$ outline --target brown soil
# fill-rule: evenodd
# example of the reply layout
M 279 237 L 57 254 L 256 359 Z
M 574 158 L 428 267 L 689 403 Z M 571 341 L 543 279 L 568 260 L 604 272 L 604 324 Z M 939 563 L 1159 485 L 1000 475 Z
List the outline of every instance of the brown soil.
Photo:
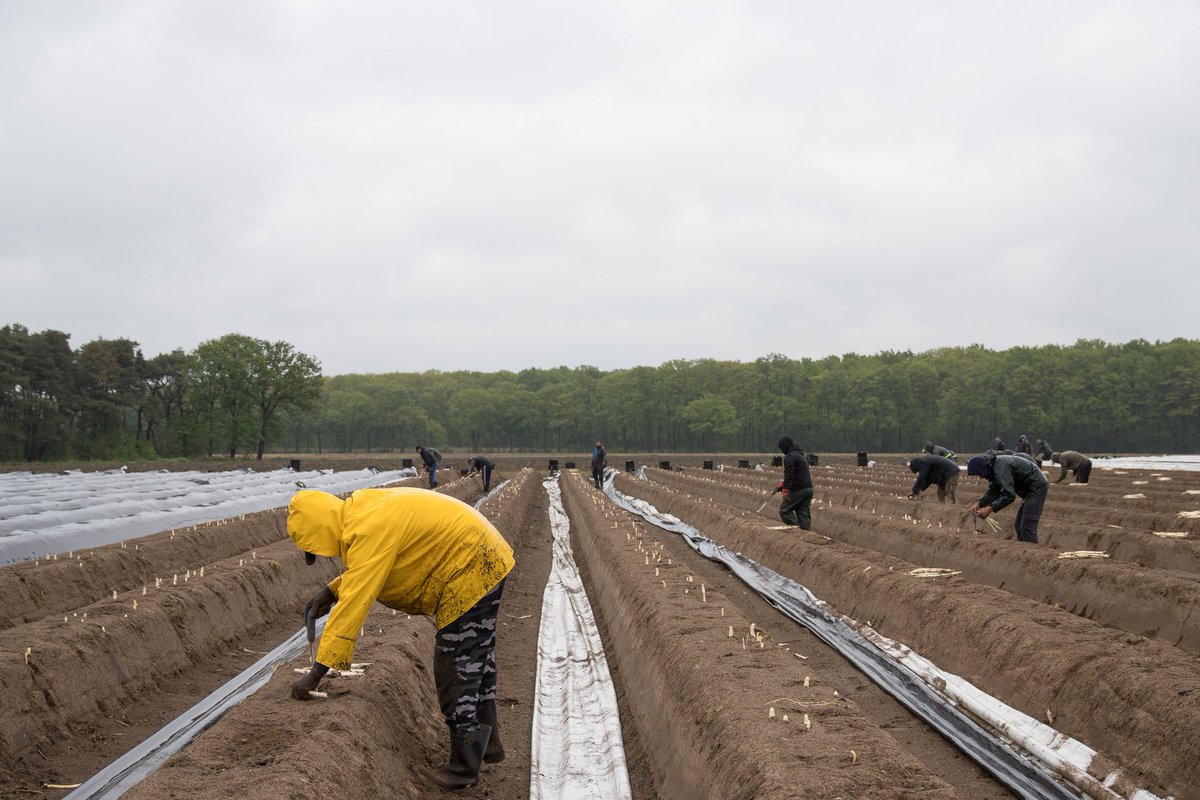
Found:
M 942 561 L 906 561 L 889 554 L 905 532 L 860 509 L 823 505 L 815 509 L 813 532 L 771 530 L 777 522 L 752 512 L 767 494 L 760 491 L 743 507 L 714 502 L 726 479 L 647 470 L 652 482 L 618 478 L 620 487 L 692 523 L 719 542 L 799 581 L 838 609 L 914 649 L 1021 710 L 1043 720 L 1050 709 L 1057 729 L 1083 740 L 1133 770 L 1145 788 L 1169 789 L 1179 797 L 1200 797 L 1200 743 L 1191 732 L 1200 729 L 1200 663 L 1194 655 L 1164 643 L 1099 625 L 1055 607 L 957 577 L 930 580 L 906 575 L 914 566 L 946 566 Z M 875 550 L 841 543 L 848 530 L 875 525 L 880 533 Z M 688 479 L 705 487 L 690 494 L 665 487 Z M 993 559 L 1001 562 L 1013 556 L 1005 541 L 996 539 Z
M 856 470 L 851 457 L 813 471 L 819 488 L 813 533 L 774 530 L 773 506 L 754 514 L 780 471 L 701 472 L 649 470 L 651 482 L 618 477 L 619 487 L 691 522 L 716 540 L 800 581 L 837 607 L 1040 719 L 1051 709 L 1057 728 L 1099 749 L 1148 789 L 1200 798 L 1200 663 L 1194 614 L 1200 528 L 1176 512 L 1200 507 L 1199 476 L 1174 474 L 1168 483 L 1140 473 L 1094 472 L 1090 487 L 1053 486 L 1037 549 L 972 530 L 961 509 L 904 500 L 913 477 L 902 465 Z M 617 511 L 579 475 L 566 471 L 562 479 L 579 564 L 604 638 L 617 692 L 634 797 L 1007 797 L 1008 792 L 824 645 L 675 537 Z M 0 569 L 0 591 L 15 609 L 0 640 L 0 798 L 62 797 L 44 783 L 79 783 L 299 628 L 303 604 L 329 576 L 327 568 L 305 569 L 277 510 L 77 553 L 80 557 Z M 372 663 L 364 677 L 327 680 L 328 701 L 291 701 L 289 667 L 128 794 L 130 798 L 440 796 L 427 779 L 448 752 L 431 680 L 433 624 L 376 607 L 354 658 Z M 521 471 L 515 456 L 497 471 L 515 480 L 481 507 L 514 546 L 518 563 L 505 588 L 498 645 L 500 716 L 508 759 L 485 768 L 478 787 L 446 797 L 528 798 L 532 701 L 541 598 L 551 561 L 543 469 Z M 478 478 L 463 479 L 446 470 L 439 490 L 473 503 L 481 494 Z M 1056 560 L 1054 549 L 1110 549 L 1107 562 Z M 907 576 L 912 566 L 955 566 L 961 576 L 930 581 Z M 1153 530 L 1187 531 L 1188 540 L 1161 539 Z M 1147 504 L 1120 497 L 1137 490 L 1152 498 Z M 977 489 L 963 480 L 960 502 Z M 750 623 L 766 633 L 760 647 Z

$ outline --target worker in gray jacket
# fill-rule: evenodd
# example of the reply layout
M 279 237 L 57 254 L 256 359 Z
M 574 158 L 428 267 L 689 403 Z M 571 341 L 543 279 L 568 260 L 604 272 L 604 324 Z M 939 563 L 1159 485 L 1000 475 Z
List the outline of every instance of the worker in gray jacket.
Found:
M 985 478 L 988 482 L 988 489 L 970 509 L 982 519 L 1010 505 L 1017 497 L 1023 498 L 1017 513 L 1014 528 L 1019 541 L 1037 544 L 1037 530 L 1040 516 L 1049 487 L 1047 478 L 1032 460 L 1016 455 L 998 454 L 990 450 L 968 460 L 967 471 L 968 476 Z
M 1063 451 L 1062 453 L 1051 453 L 1051 461 L 1060 465 L 1060 474 L 1055 483 L 1061 482 L 1069 471 L 1074 475 L 1074 483 L 1087 484 L 1089 480 L 1092 463 L 1090 459 L 1076 451 Z
M 908 498 L 913 499 L 931 485 L 937 485 L 938 489 L 937 495 L 939 502 L 948 502 L 952 504 L 956 503 L 955 490 L 960 474 L 959 465 L 947 458 L 935 455 L 914 457 L 909 463 L 910 470 L 918 475 Z
M 935 444 L 926 440 L 923 444 L 923 451 L 930 454 L 947 458 L 953 460 L 957 459 L 957 453 L 945 447 Z

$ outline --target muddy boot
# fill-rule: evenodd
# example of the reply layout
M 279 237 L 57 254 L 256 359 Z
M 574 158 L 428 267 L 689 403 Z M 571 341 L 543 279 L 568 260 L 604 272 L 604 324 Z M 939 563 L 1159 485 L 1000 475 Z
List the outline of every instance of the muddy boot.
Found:
M 505 751 L 499 735 L 497 715 L 496 701 L 492 699 L 479 703 L 477 715 L 480 723 L 490 726 L 491 730 L 483 758 L 484 763 L 495 763 L 505 760 Z
M 454 790 L 466 788 L 476 784 L 490 730 L 489 725 L 481 724 L 475 731 L 456 731 L 451 733 L 450 744 L 450 756 L 447 765 L 433 774 L 433 779 L 436 784 L 444 788 Z

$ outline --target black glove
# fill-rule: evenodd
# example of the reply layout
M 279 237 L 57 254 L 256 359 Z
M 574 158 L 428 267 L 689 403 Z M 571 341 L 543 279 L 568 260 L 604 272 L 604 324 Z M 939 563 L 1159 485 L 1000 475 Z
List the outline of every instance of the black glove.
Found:
M 329 613 L 330 609 L 338 599 L 327 586 L 322 588 L 308 603 L 305 608 L 305 621 L 307 632 L 307 638 L 309 642 L 315 641 L 315 624 L 317 619 Z
M 316 689 L 321 679 L 329 669 L 326 666 L 318 663 L 313 665 L 313 667 L 310 671 L 293 682 L 291 691 L 293 699 L 302 700 L 310 700 L 309 692 Z

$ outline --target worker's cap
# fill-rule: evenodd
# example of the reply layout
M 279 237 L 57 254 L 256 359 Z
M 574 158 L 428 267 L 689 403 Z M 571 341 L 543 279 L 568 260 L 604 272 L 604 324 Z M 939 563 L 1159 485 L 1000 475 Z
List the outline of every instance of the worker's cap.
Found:
M 312 566 L 315 562 L 317 557 L 316 555 L 310 552 L 305 551 L 304 554 L 305 562 L 308 566 Z
M 969 459 L 967 463 L 967 476 L 986 477 L 987 469 L 986 459 L 982 456 L 977 455 Z

